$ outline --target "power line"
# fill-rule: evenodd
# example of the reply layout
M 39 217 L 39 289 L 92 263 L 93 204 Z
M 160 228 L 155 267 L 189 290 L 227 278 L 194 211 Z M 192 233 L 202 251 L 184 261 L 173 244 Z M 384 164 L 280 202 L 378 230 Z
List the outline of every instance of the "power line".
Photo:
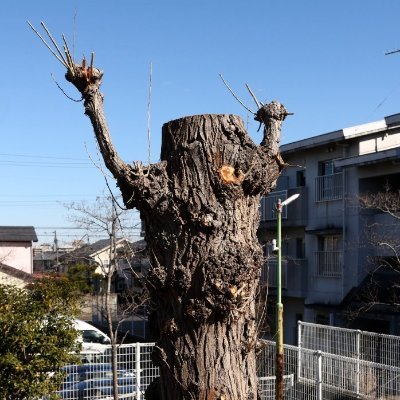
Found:
M 0 165 L 4 166 L 21 167 L 30 167 L 63 168 L 96 168 L 93 164 L 88 158 L 66 157 L 53 156 L 35 155 L 24 154 L 6 153 L 0 153 Z
M 29 194 L 28 197 L 77 197 L 91 197 L 102 198 L 106 198 L 106 196 L 99 196 L 96 194 Z M 17 197 L 19 198 L 21 196 L 10 194 L 1 194 L 1 197 Z M 24 194 L 24 198 L 26 198 L 27 197 L 25 193 Z
M 77 169 L 77 168 L 92 169 L 96 167 L 88 163 L 86 164 L 68 163 L 55 163 L 33 162 L 22 162 L 4 161 L 0 161 L 0 165 L 4 166 L 19 167 L 29 167 L 60 168 L 67 168 L 72 169 L 70 168 Z
M 35 230 L 43 230 L 47 229 L 60 230 L 88 230 L 87 228 L 83 227 L 68 227 L 52 226 L 40 227 L 34 226 Z M 141 223 L 136 223 L 136 224 L 130 227 L 123 227 L 124 230 L 135 230 L 139 228 Z
M 69 160 L 84 161 L 89 162 L 87 158 L 66 157 L 49 156 L 33 155 L 20 154 L 6 153 L 0 153 L 0 156 L 10 156 L 15 157 L 34 158 L 40 158 L 62 160 Z

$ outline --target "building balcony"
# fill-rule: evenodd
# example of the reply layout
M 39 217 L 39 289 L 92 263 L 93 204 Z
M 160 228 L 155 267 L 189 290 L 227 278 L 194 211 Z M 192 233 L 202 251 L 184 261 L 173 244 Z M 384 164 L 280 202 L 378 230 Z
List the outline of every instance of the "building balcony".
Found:
M 271 258 L 266 261 L 263 266 L 261 274 L 260 283 L 267 286 L 271 288 L 277 288 L 278 263 L 276 258 Z M 287 261 L 282 259 L 281 267 L 282 265 L 281 284 L 282 289 L 287 288 Z
M 260 207 L 260 218 L 261 228 L 266 227 L 270 228 L 276 226 L 277 215 L 276 210 L 276 205 L 279 198 L 282 202 L 294 194 L 300 194 L 299 198 L 282 209 L 282 227 L 292 227 L 307 226 L 307 187 L 297 187 L 290 189 L 270 192 L 267 196 L 262 197 Z
M 315 276 L 321 278 L 341 278 L 343 269 L 343 251 L 319 251 L 315 253 Z
M 284 296 L 291 297 L 305 297 L 307 288 L 307 259 L 284 259 L 282 262 L 282 288 L 284 291 Z M 261 277 L 261 284 L 267 286 L 272 289 L 277 289 L 277 272 L 278 264 L 276 258 L 271 259 L 266 261 L 263 267 Z
M 330 201 L 337 200 L 341 200 L 343 197 L 343 173 L 342 172 L 329 175 L 319 176 L 315 178 L 315 201 L 318 202 Z

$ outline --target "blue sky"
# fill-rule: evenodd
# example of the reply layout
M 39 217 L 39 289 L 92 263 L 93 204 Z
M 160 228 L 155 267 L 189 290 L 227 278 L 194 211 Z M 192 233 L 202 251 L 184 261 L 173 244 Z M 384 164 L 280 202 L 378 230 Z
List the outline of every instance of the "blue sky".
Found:
M 221 72 L 243 102 L 255 109 L 244 85 L 248 83 L 261 101 L 279 100 L 295 115 L 285 120 L 281 142 L 286 143 L 350 126 L 381 119 L 385 116 L 400 112 L 400 53 L 385 57 L 384 52 L 400 47 L 400 2 L 396 0 L 286 0 L 121 0 L 117 1 L 91 0 L 3 0 L 1 4 L 0 45 L 0 128 L 1 136 L 0 159 L 0 225 L 34 225 L 41 241 L 50 240 L 55 229 L 61 241 L 70 241 L 83 233 L 61 228 L 72 227 L 64 203 L 84 200 L 90 203 L 105 190 L 104 178 L 89 159 L 97 157 L 92 130 L 81 103 L 69 101 L 56 86 L 51 74 L 71 97 L 78 98 L 77 92 L 64 79 L 64 70 L 27 26 L 27 19 L 37 28 L 42 20 L 61 43 L 61 32 L 66 35 L 77 59 L 95 52 L 95 65 L 104 70 L 105 108 L 114 142 L 122 158 L 127 161 L 147 159 L 147 103 L 150 61 L 153 66 L 151 112 L 151 160 L 158 161 L 162 123 L 186 115 L 209 113 L 232 113 L 242 116 L 253 139 L 259 143 L 258 126 L 226 89 L 219 78 Z

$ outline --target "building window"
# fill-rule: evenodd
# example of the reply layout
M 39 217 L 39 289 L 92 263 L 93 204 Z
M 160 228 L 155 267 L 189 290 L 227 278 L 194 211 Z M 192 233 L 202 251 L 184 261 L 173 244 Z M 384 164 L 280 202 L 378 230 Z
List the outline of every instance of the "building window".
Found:
M 322 236 L 318 236 L 318 249 L 321 251 L 337 251 L 341 250 L 342 246 L 342 239 L 341 235 L 326 235 Z
M 334 164 L 333 160 L 329 160 L 327 161 L 323 161 L 319 163 L 319 174 L 320 176 L 324 176 L 333 175 L 335 172 Z
M 305 257 L 305 243 L 303 238 L 296 238 L 296 258 L 299 259 L 304 259 Z
M 296 186 L 298 187 L 302 187 L 306 186 L 305 170 L 300 170 L 296 172 Z
M 317 314 L 315 317 L 315 323 L 318 324 L 325 325 L 329 325 L 329 316 L 321 314 Z
M 316 277 L 320 277 L 335 278 L 340 278 L 342 274 L 342 237 L 339 235 L 329 235 L 325 236 L 318 236 L 318 250 L 315 254 Z
M 315 186 L 315 200 L 318 202 L 324 201 L 339 200 L 343 198 L 343 174 L 340 172 L 336 172 L 333 159 L 328 161 L 324 161 L 319 163 L 319 175 L 316 179 Z

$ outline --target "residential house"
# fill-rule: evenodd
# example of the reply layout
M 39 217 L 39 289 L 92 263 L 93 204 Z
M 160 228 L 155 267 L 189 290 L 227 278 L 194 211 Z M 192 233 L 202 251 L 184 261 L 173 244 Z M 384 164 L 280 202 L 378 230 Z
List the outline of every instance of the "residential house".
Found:
M 125 238 L 117 238 L 115 241 L 115 255 L 111 251 L 111 244 L 110 239 L 103 239 L 92 243 L 88 243 L 81 246 L 60 256 L 60 263 L 66 268 L 70 265 L 80 262 L 98 266 L 94 272 L 100 275 L 104 275 L 108 272 L 112 258 L 115 257 L 117 265 L 117 274 L 123 274 L 123 271 L 130 269 L 133 256 L 135 255 L 137 248 L 142 247 L 132 242 Z
M 30 226 L 0 226 L 0 262 L 29 274 L 33 274 L 33 250 L 32 248 L 33 242 L 37 242 L 38 240 L 34 227 Z
M 114 319 L 118 321 L 120 311 L 124 309 L 128 303 L 132 301 L 132 297 L 143 293 L 143 289 L 142 278 L 146 275 L 150 265 L 147 255 L 146 248 L 146 242 L 142 240 L 136 242 L 132 242 L 125 238 L 118 238 L 115 242 L 115 255 L 110 252 L 111 248 L 110 239 L 103 239 L 91 244 L 86 244 L 74 250 L 59 256 L 59 261 L 62 271 L 67 271 L 70 266 L 78 263 L 82 263 L 96 266 L 95 274 L 106 276 L 113 256 L 115 256 L 116 262 L 116 272 L 112 278 L 111 295 L 109 296 Z M 104 308 L 102 290 L 98 281 L 92 281 L 97 293 L 87 303 L 84 310 L 84 319 L 93 321 L 100 324 L 102 323 L 103 317 L 100 311 Z M 147 314 L 143 315 L 143 308 L 133 311 L 140 315 L 125 317 L 126 321 L 122 329 L 129 330 L 139 336 L 144 336 L 145 326 L 147 319 Z
M 54 244 L 43 243 L 33 248 L 33 267 L 34 273 L 44 273 L 52 271 L 57 271 L 60 266 L 60 258 L 67 253 L 73 251 L 76 247 L 71 245 L 67 245 L 59 246 L 56 238 Z
M 287 166 L 278 180 L 276 190 L 262 199 L 259 237 L 266 250 L 266 261 L 262 274 L 262 281 L 269 286 L 270 300 L 275 299 L 277 260 L 271 249 L 270 243 L 276 236 L 277 226 L 275 208 L 278 199 L 284 200 L 295 193 L 301 194 L 298 198 L 282 210 L 282 275 L 284 315 L 284 343 L 296 343 L 296 325 L 298 320 L 344 326 L 352 324 L 357 328 L 395 334 L 400 334 L 400 314 L 391 307 L 383 309 L 372 307 L 352 321 L 347 318 L 346 309 L 354 298 L 354 294 L 366 287 L 366 283 L 377 266 L 370 261 L 391 255 L 382 248 L 379 252 L 370 244 L 366 235 L 372 226 L 376 235 L 389 226 L 400 233 L 400 222 L 377 210 L 363 210 L 359 205 L 359 199 L 363 194 L 383 191 L 387 182 L 394 191 L 400 189 L 400 113 L 379 121 L 343 129 L 280 146 L 281 154 Z
M 38 240 L 34 227 L 30 226 L 0 226 L 0 284 L 9 284 L 21 287 L 32 280 L 33 266 L 33 249 L 32 251 L 33 242 L 37 242 Z

